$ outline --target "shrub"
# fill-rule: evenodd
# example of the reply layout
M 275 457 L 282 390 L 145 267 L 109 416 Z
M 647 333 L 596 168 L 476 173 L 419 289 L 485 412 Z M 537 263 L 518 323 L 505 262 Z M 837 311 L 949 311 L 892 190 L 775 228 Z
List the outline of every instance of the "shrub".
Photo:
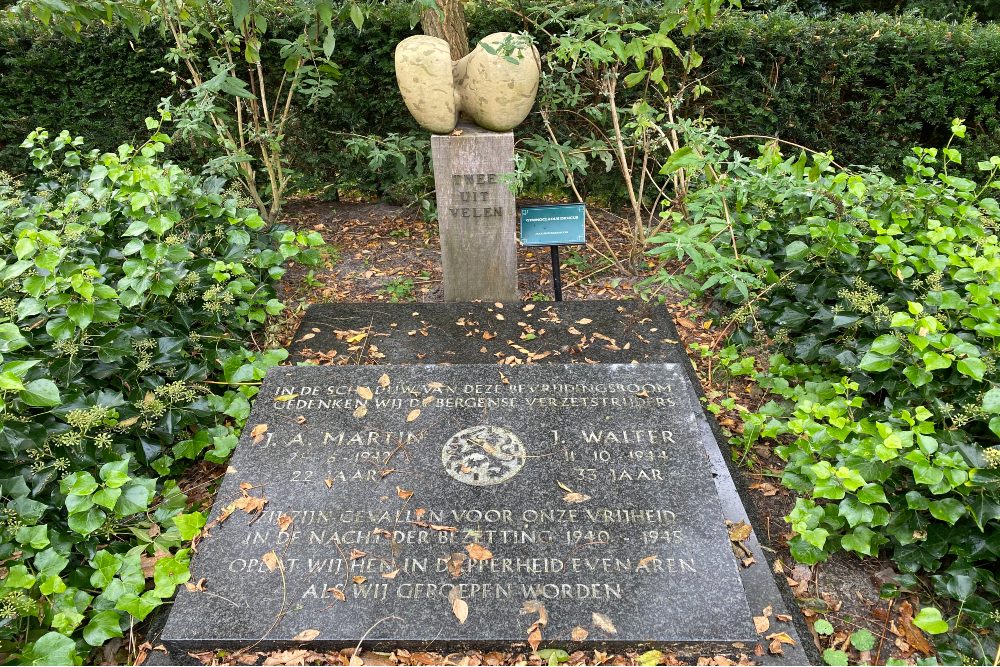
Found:
M 947 624 L 929 608 L 917 619 L 932 633 L 951 629 L 952 646 L 941 653 L 944 663 L 962 663 L 955 650 L 976 660 L 993 659 L 1000 623 L 995 610 L 1000 598 L 1000 380 L 1000 205 L 990 194 L 997 189 L 1000 157 L 979 163 L 979 182 L 952 174 L 962 155 L 950 144 L 942 150 L 916 148 L 905 164 L 908 175 L 901 182 L 875 171 L 854 173 L 833 167 L 829 156 L 783 158 L 773 143 L 755 161 L 726 153 L 723 143 L 702 143 L 701 153 L 706 160 L 724 160 L 726 176 L 691 193 L 687 218 L 656 240 L 655 256 L 687 260 L 685 283 L 735 305 L 727 326 L 741 341 L 766 340 L 777 348 L 768 369 L 756 377 L 777 399 L 745 417 L 744 434 L 748 444 L 761 437 L 779 440 L 777 452 L 787 463 L 782 482 L 801 495 L 788 518 L 795 534 L 789 545 L 795 559 L 814 564 L 838 549 L 871 556 L 888 551 L 902 574 L 896 586 L 955 601 Z M 965 127 L 956 120 L 955 137 L 964 136 Z
M 24 142 L 35 170 L 21 182 L 0 171 L 0 536 L 0 651 L 32 664 L 74 664 L 112 637 L 118 637 L 170 597 L 188 579 L 188 542 L 205 522 L 199 512 L 185 513 L 185 498 L 173 477 L 183 459 L 225 460 L 235 443 L 264 370 L 285 358 L 284 350 L 257 352 L 244 349 L 240 343 L 270 315 L 281 311 L 273 286 L 288 258 L 313 259 L 321 239 L 266 226 L 256 211 L 242 206 L 238 193 L 221 191 L 222 182 L 203 182 L 159 157 L 168 140 L 151 118 L 152 139 L 137 148 L 122 144 L 115 153 L 84 152 L 81 138 L 35 130 Z
M 1000 151 L 1000 26 L 932 21 L 914 16 L 844 15 L 821 19 L 778 11 L 770 14 L 732 13 L 720 15 L 712 29 L 700 32 L 693 43 L 705 60 L 698 71 L 713 92 L 694 101 L 685 97 L 685 115 L 712 117 L 727 135 L 772 135 L 820 150 L 831 150 L 844 164 L 870 164 L 897 171 L 912 145 L 941 145 L 948 137 L 948 118 L 963 117 L 977 132 L 977 143 L 966 150 L 973 163 Z M 150 73 L 162 66 L 173 72 L 175 65 L 163 59 L 170 45 L 155 29 L 145 29 L 136 40 L 123 28 L 89 28 L 78 45 L 39 26 L 0 22 L 0 164 L 20 166 L 16 145 L 37 122 L 93 137 L 104 151 L 135 141 L 134 112 L 152 113 L 161 97 L 175 92 L 166 75 Z M 370 7 L 362 32 L 348 22 L 333 22 L 339 78 L 331 99 L 301 109 L 289 122 L 285 139 L 298 184 L 311 188 L 327 184 L 381 194 L 405 190 L 414 173 L 395 169 L 372 173 L 367 155 L 353 155 L 344 148 L 353 135 L 426 139 L 405 109 L 395 82 L 392 53 L 398 41 L 420 30 L 411 23 L 411 6 L 396 2 Z M 532 31 L 543 53 L 550 48 L 542 33 L 518 17 L 494 5 L 469 5 L 468 16 L 472 38 L 498 31 Z M 517 129 L 518 149 L 530 149 L 533 135 L 549 140 L 537 113 Z M 616 194 L 599 162 L 582 185 L 593 195 Z M 171 148 L 171 157 L 197 168 L 203 155 L 198 144 L 178 143 Z M 271 20 L 276 36 L 294 40 L 293 28 L 278 14 Z M 631 19 L 645 24 L 657 9 L 634 3 Z M 281 53 L 266 46 L 261 55 L 270 72 Z M 567 73 L 558 84 L 570 88 L 588 83 Z M 560 183 L 544 176 L 532 186 L 541 192 Z M 628 108 L 637 92 L 625 91 L 619 107 Z M 556 131 L 561 135 L 564 119 L 555 117 Z M 551 17 L 533 17 L 544 23 Z

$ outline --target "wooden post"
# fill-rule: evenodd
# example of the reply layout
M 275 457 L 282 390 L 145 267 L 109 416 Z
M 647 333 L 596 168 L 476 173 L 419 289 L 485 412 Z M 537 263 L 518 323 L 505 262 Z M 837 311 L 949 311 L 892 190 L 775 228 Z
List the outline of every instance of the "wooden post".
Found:
M 460 134 L 432 136 L 431 142 L 442 256 L 444 301 L 518 301 L 515 216 L 515 198 L 504 181 L 504 175 L 514 172 L 514 145 L 512 132 L 496 133 L 468 124 L 459 124 Z

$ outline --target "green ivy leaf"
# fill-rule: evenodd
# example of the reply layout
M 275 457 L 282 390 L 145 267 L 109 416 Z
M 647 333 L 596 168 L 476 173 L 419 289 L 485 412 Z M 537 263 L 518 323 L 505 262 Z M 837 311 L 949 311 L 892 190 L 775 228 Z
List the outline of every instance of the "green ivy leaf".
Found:
M 987 391 L 983 397 L 982 410 L 988 414 L 1000 414 L 1000 388 L 994 387 Z
M 80 659 L 76 651 L 76 644 L 72 638 L 58 632 L 48 632 L 29 645 L 22 657 L 22 664 L 42 666 L 43 665 L 80 665 Z
M 895 336 L 886 334 L 880 336 L 874 340 L 869 351 L 885 356 L 891 356 L 900 348 L 900 342 Z
M 72 530 L 82 535 L 88 535 L 102 526 L 106 519 L 106 514 L 101 510 L 96 507 L 92 507 L 84 512 L 73 513 L 69 515 L 67 523 Z
M 112 638 L 124 636 L 121 629 L 121 616 L 118 611 L 108 609 L 97 613 L 91 617 L 90 621 L 84 629 L 83 634 L 84 640 L 91 646 L 101 646 L 107 641 Z
M 946 498 L 929 502 L 929 510 L 932 516 L 940 520 L 945 521 L 952 525 L 965 514 L 966 508 L 964 504 L 955 498 Z
M 88 472 L 77 471 L 60 480 L 60 489 L 63 494 L 79 496 L 88 496 L 94 493 L 98 488 L 98 484 L 92 475 Z
M 943 619 L 940 611 L 934 607 L 923 607 L 913 621 L 916 626 L 930 634 L 940 634 L 948 631 L 949 627 L 947 622 Z
M 60 405 L 61 401 L 60 393 L 54 382 L 48 379 L 37 379 L 27 383 L 24 388 L 19 394 L 20 398 L 26 404 L 33 407 L 51 407 Z
M 200 512 L 191 512 L 193 513 L 179 514 L 173 518 L 173 522 L 178 529 L 182 540 L 187 541 L 191 540 L 199 533 L 206 522 L 205 516 Z
M 100 477 L 108 488 L 119 488 L 128 482 L 131 478 L 128 474 L 129 459 L 122 460 L 113 462 L 109 462 L 103 465 L 100 470 Z

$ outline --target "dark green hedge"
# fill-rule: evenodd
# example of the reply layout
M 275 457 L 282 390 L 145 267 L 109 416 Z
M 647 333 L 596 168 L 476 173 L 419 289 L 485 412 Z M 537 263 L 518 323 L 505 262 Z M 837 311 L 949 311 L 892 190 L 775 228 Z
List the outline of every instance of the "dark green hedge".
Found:
M 710 72 L 709 83 L 714 92 L 703 110 L 733 134 L 772 134 L 818 149 L 831 149 L 842 163 L 877 165 L 894 171 L 913 145 L 942 146 L 949 139 L 951 118 L 965 118 L 975 142 L 963 148 L 967 164 L 1000 152 L 1000 26 L 970 22 L 951 24 L 917 18 L 867 14 L 841 16 L 828 20 L 812 20 L 790 14 L 751 15 L 725 20 L 702 38 L 706 59 L 702 72 Z
M 817 149 L 832 149 L 840 162 L 895 168 L 912 145 L 939 145 L 948 139 L 951 118 L 964 117 L 975 135 L 975 145 L 964 149 L 969 162 L 1000 151 L 1000 27 L 972 22 L 942 23 L 913 16 L 841 15 L 827 20 L 778 12 L 729 14 L 699 40 L 706 60 L 701 70 L 714 93 L 693 103 L 687 111 L 712 117 L 730 134 L 770 134 Z M 132 139 L 161 97 L 172 92 L 167 76 L 151 72 L 164 66 L 165 40 L 153 29 L 134 40 L 123 30 L 95 29 L 79 44 L 33 30 L 0 25 L 0 165 L 17 168 L 16 145 L 34 127 L 64 128 L 87 137 L 91 144 L 107 150 Z M 397 41 L 419 30 L 409 26 L 409 8 L 397 2 L 376 10 L 360 33 L 350 24 L 340 27 L 336 53 L 344 72 L 335 98 L 300 114 L 290 132 L 291 152 L 306 183 L 330 183 L 376 191 L 386 191 L 385 178 L 345 155 L 344 135 L 404 133 L 418 131 L 397 93 L 391 55 Z M 469 14 L 471 36 L 523 28 L 520 18 L 482 6 Z M 530 119 L 518 132 L 522 137 L 535 131 L 536 121 Z M 179 159 L 195 147 L 174 148 Z

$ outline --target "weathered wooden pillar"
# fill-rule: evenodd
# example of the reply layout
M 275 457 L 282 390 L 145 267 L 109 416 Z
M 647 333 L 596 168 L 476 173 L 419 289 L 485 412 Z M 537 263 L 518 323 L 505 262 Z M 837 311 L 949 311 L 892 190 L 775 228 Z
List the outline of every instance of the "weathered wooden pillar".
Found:
M 442 256 L 444 301 L 518 301 L 515 223 L 516 219 L 515 200 L 503 177 L 514 172 L 514 145 L 512 132 L 493 132 L 465 123 L 459 125 L 460 134 L 434 135 L 431 140 Z

